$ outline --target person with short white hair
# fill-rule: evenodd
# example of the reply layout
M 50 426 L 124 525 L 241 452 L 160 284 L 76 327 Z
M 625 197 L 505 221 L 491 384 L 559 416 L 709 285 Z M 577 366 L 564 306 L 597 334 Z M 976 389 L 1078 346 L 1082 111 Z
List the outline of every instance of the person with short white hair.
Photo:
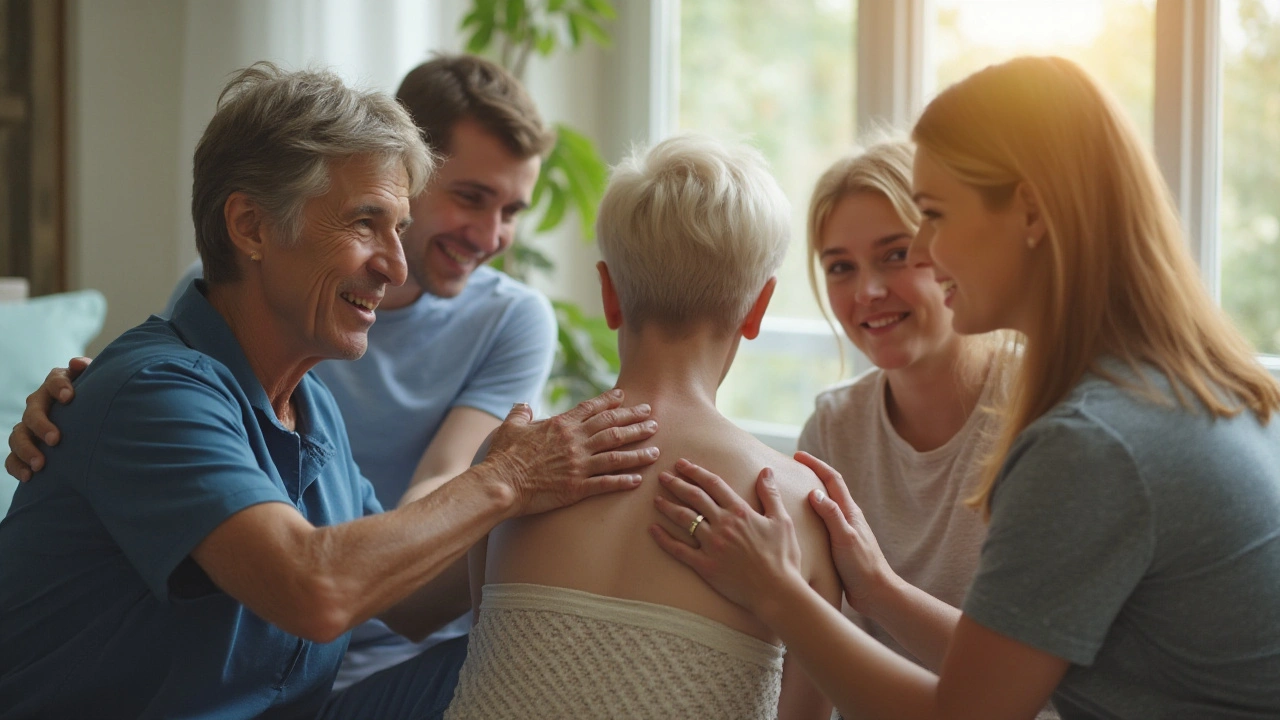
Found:
M 744 611 L 722 598 L 644 537 L 662 517 L 654 506 L 670 502 L 665 479 L 688 462 L 727 464 L 749 478 L 769 465 L 784 501 L 797 515 L 802 574 L 829 603 L 838 604 L 840 590 L 820 520 L 800 513 L 806 493 L 821 486 L 810 470 L 766 447 L 718 413 L 714 398 L 741 341 L 757 336 L 789 239 L 789 205 L 757 150 L 699 135 L 680 135 L 630 157 L 615 168 L 596 222 L 603 259 L 598 265 L 606 320 L 617 331 L 621 366 L 617 387 L 625 391 L 628 406 L 648 405 L 661 429 L 653 439 L 662 460 L 644 471 L 642 488 L 626 497 L 599 499 L 537 518 L 503 522 L 471 553 L 478 618 L 448 718 L 687 717 L 732 719 L 829 717 L 830 705 L 799 669 L 792 669 L 775 635 Z M 704 537 L 704 518 L 667 528 L 693 546 Z M 759 508 L 746 482 L 734 489 Z

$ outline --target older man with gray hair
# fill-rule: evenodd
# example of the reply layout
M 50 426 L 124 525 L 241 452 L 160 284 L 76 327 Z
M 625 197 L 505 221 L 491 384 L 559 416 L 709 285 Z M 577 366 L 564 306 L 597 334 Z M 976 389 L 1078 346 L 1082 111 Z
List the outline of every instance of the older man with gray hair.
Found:
M 438 717 L 450 698 L 465 640 L 459 639 L 330 696 L 351 628 L 388 611 L 457 559 L 500 520 L 568 505 L 590 495 L 633 488 L 656 453 L 616 448 L 651 437 L 647 408 L 619 410 L 621 395 L 603 395 L 545 422 L 531 423 L 527 407 L 515 408 L 495 433 L 488 458 L 424 498 L 385 513 L 356 464 L 334 398 L 309 369 L 325 358 L 359 358 L 383 296 L 407 278 L 401 235 L 410 224 L 410 200 L 422 190 L 434 163 L 409 115 L 389 97 L 347 88 L 330 72 L 290 73 L 259 63 L 231 80 L 195 153 L 193 211 L 206 279 L 187 288 L 169 320 L 152 318 L 113 341 L 76 383 L 77 401 L 52 412 L 67 437 L 48 456 L 41 481 L 20 486 L 0 532 L 0 717 L 204 717 L 241 718 Z

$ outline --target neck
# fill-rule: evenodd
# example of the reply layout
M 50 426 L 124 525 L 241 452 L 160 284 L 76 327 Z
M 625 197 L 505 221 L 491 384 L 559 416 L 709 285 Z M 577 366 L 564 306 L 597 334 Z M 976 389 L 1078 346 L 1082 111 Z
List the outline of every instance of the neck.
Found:
M 890 420 L 898 434 L 919 452 L 932 450 L 945 444 L 961 430 L 976 407 L 981 396 L 991 355 L 980 343 L 965 342 L 957 336 L 943 351 L 905 367 L 886 371 L 886 406 Z
M 270 311 L 260 287 L 243 279 L 230 285 L 209 286 L 207 299 L 228 324 L 248 361 L 255 376 L 261 384 L 278 420 L 289 429 L 295 429 L 295 417 L 290 402 L 294 391 L 304 375 L 323 358 L 308 357 L 297 349 L 291 339 L 295 333 L 284 327 Z
M 715 404 L 716 392 L 736 352 L 738 336 L 726 336 L 700 329 L 687 336 L 674 337 L 663 329 L 650 325 L 635 331 L 627 330 L 625 326 L 619 333 L 619 347 L 621 366 L 617 386 L 625 391 L 629 406 L 648 401 L 656 410 L 660 407 L 677 407 L 716 412 Z

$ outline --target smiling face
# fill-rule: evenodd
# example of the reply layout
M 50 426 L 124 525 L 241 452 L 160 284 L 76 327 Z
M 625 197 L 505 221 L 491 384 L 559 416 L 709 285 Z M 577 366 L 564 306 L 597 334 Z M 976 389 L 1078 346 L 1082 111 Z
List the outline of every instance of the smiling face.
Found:
M 411 279 L 404 287 L 389 293 L 385 308 L 405 307 L 426 292 L 439 297 L 454 297 L 462 291 L 472 272 L 479 266 L 508 249 L 513 241 L 518 214 L 529 206 L 532 191 L 541 166 L 541 157 L 518 158 L 496 137 L 471 121 L 463 120 L 454 126 L 450 151 L 423 193 L 412 201 L 412 212 L 416 222 L 402 239 Z
M 1045 250 L 1043 224 L 1027 200 L 1025 185 L 1020 185 L 1003 208 L 991 210 L 978 190 L 962 182 L 922 148 L 917 150 L 914 166 L 914 196 L 924 218 L 911 251 L 920 262 L 932 262 L 938 281 L 954 281 L 955 291 L 947 301 L 952 310 L 954 330 L 968 335 L 1000 329 L 1015 329 L 1027 334 L 1043 283 L 1037 279 L 1036 254 Z
M 409 225 L 409 179 L 403 165 L 368 156 L 357 156 L 330 164 L 330 187 L 325 194 L 309 199 L 303 208 L 299 236 L 294 243 L 275 241 L 262 244 L 261 268 L 263 288 L 282 347 L 290 347 L 303 357 L 357 359 L 367 348 L 367 333 L 387 289 L 405 282 L 406 268 L 399 235 Z
M 847 336 L 876 366 L 889 370 L 903 368 L 944 351 L 958 339 L 950 327 L 951 317 L 944 303 L 944 288 L 935 281 L 932 269 L 909 262 L 908 250 L 913 236 L 886 197 L 875 192 L 857 192 L 840 199 L 823 225 L 819 253 L 829 303 Z

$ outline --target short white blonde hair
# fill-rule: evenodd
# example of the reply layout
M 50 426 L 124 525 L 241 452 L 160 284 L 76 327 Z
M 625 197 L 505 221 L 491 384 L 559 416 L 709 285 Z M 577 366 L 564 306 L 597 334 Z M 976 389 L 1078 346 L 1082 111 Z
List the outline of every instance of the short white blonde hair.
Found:
M 597 237 L 626 321 L 636 327 L 651 322 L 676 330 L 705 323 L 732 332 L 739 327 L 761 290 L 783 261 L 790 235 L 790 205 L 758 150 L 744 144 L 723 142 L 709 136 L 690 133 L 668 138 L 646 151 L 636 150 L 614 169 L 597 217 Z

